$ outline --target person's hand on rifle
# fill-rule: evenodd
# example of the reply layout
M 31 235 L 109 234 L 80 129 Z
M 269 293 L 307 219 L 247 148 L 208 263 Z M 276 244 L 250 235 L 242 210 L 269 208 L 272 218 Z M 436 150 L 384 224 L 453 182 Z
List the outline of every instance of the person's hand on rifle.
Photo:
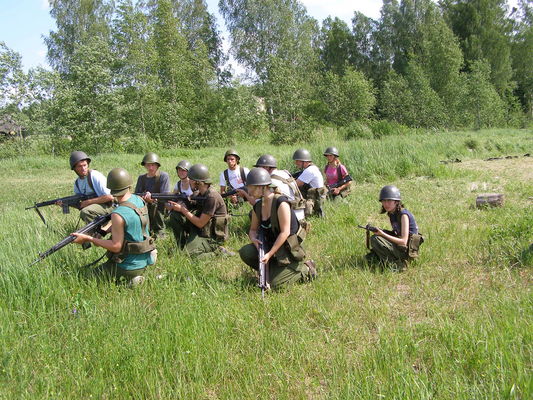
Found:
M 147 191 L 144 195 L 143 198 L 146 202 L 152 204 L 156 202 L 157 200 L 152 199 L 151 194 L 151 193 Z
M 82 244 L 86 242 L 92 242 L 93 238 L 92 236 L 86 234 L 75 232 L 70 234 L 73 236 L 75 236 L 75 238 L 73 242 L 78 244 Z
M 63 207 L 63 204 L 61 200 L 59 200 L 54 203 L 60 207 Z
M 268 264 L 269 261 L 272 256 L 273 255 L 269 253 L 271 252 L 267 252 L 266 254 L 265 252 L 263 259 L 259 261 L 265 264 Z
M 165 206 L 165 207 L 167 210 L 171 210 L 185 214 L 188 210 L 184 204 L 180 202 L 180 203 L 175 202 L 171 201 L 168 201 Z
M 231 203 L 233 204 L 237 204 L 238 202 L 238 196 L 236 195 L 231 195 L 229 198 Z
M 331 191 L 330 192 L 331 194 L 336 196 L 337 195 L 340 193 L 340 189 L 338 188 L 333 188 L 329 190 Z
M 81 209 L 82 209 L 92 204 L 89 199 L 85 200 L 84 200 L 80 202 L 79 207 Z

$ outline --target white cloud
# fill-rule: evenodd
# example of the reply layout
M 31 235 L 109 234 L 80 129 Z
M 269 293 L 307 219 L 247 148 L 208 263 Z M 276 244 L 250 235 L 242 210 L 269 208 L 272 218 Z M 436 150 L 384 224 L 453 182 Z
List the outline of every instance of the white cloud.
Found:
M 50 7 L 49 0 L 41 0 L 41 8 L 45 10 L 49 10 Z

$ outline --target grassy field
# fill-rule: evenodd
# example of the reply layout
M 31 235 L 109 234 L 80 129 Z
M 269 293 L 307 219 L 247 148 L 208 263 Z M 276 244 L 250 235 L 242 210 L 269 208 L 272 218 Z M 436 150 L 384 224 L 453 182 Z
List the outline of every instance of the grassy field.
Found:
M 74 175 L 68 168 L 68 157 L 36 156 L 1 160 L 0 225 L 0 399 L 160 398 L 168 399 L 532 399 L 533 304 L 531 291 L 533 274 L 533 158 L 523 156 L 533 152 L 533 131 L 498 130 L 474 132 L 451 132 L 340 142 L 326 134 L 316 143 L 306 145 L 323 166 L 323 148 L 336 144 L 356 183 L 345 203 L 326 205 L 326 219 L 314 219 L 305 247 L 316 261 L 320 276 L 316 281 L 271 294 L 263 302 L 252 275 L 237 256 L 198 262 L 177 251 L 171 236 L 158 242 L 159 258 L 143 286 L 133 289 L 96 282 L 82 266 L 102 255 L 102 249 L 83 250 L 73 244 L 30 268 L 29 263 L 76 227 L 78 212 L 63 215 L 58 207 L 43 209 L 51 229 L 46 228 L 34 212 L 23 210 L 34 202 L 71 194 Z M 354 227 L 368 222 L 387 227 L 386 217 L 379 214 L 378 192 L 382 185 L 393 183 L 400 188 L 407 208 L 413 212 L 426 239 L 419 259 L 403 273 L 369 269 L 361 258 L 365 255 L 364 231 Z M 181 158 L 206 163 L 217 175 L 225 166 L 222 160 L 225 148 L 197 150 L 161 150 L 163 167 L 176 182 L 174 167 Z M 299 145 L 279 147 L 238 144 L 243 164 L 250 167 L 261 153 L 274 153 L 283 167 L 292 169 L 291 155 Z M 142 154 L 121 155 L 105 153 L 93 158 L 93 167 L 105 173 L 119 165 L 136 175 L 142 172 Z M 496 191 L 506 195 L 503 208 L 474 209 L 477 194 Z M 246 243 L 246 217 L 234 217 L 228 247 L 235 250 Z M 484 159 L 503 156 L 519 157 L 489 161 Z M 441 163 L 458 158 L 461 163 Z

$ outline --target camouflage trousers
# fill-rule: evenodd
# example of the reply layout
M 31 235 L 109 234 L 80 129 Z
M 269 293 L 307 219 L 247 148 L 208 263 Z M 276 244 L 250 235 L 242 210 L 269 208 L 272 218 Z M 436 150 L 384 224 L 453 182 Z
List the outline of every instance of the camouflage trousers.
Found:
M 178 212 L 172 211 L 167 222 L 168 225 L 172 230 L 179 249 L 184 250 L 192 256 L 201 258 L 214 256 L 221 245 L 217 240 L 200 236 L 200 229 L 187 220 L 185 216 Z
M 274 289 L 296 283 L 310 281 L 309 267 L 303 262 L 294 261 L 288 265 L 279 265 L 275 257 L 272 257 L 269 262 L 268 275 L 268 280 L 272 288 Z M 258 251 L 255 245 L 250 243 L 244 246 L 239 250 L 239 254 L 243 262 L 244 262 L 253 269 L 257 271 L 259 267 L 259 262 Z
M 410 259 L 408 256 L 406 247 L 402 247 L 395 244 L 380 236 L 374 235 L 370 239 L 370 243 L 371 251 L 379 257 L 380 261 L 386 263 L 393 264 L 400 270 L 406 268 Z
M 93 221 L 95 218 L 111 213 L 114 209 L 110 203 L 105 203 L 101 204 L 92 204 L 80 210 L 80 218 L 87 224 Z

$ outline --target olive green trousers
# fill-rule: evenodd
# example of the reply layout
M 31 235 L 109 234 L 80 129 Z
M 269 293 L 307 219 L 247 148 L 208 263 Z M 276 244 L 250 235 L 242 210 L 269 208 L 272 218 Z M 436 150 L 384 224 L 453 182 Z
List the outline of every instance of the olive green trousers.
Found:
M 200 236 L 200 229 L 187 220 L 185 216 L 178 212 L 172 211 L 167 222 L 168 226 L 172 229 L 178 248 L 186 251 L 192 256 L 201 258 L 214 256 L 220 245 L 220 244 L 217 240 Z
M 105 203 L 103 204 L 92 204 L 80 210 L 80 218 L 87 224 L 93 221 L 95 218 L 111 213 L 113 210 L 112 204 Z
M 370 239 L 370 245 L 371 249 L 379 258 L 382 262 L 387 263 L 393 264 L 400 270 L 404 269 L 408 264 L 409 258 L 407 254 L 406 248 L 402 248 L 395 244 L 380 236 L 373 235 Z
M 274 289 L 296 283 L 310 281 L 309 267 L 303 262 L 294 261 L 288 265 L 280 265 L 274 257 L 272 257 L 269 262 L 268 273 L 268 279 L 270 286 Z M 239 250 L 239 254 L 243 262 L 244 262 L 253 269 L 257 271 L 259 267 L 259 256 L 257 248 L 254 244 L 249 243 Z

